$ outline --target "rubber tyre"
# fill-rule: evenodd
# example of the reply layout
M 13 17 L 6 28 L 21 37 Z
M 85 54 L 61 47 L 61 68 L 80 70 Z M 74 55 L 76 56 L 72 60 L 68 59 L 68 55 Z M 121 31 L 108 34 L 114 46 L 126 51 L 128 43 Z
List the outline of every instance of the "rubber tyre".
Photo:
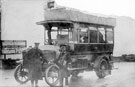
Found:
M 51 65 L 45 70 L 45 79 L 46 83 L 52 87 L 54 87 L 58 84 L 59 80 L 59 67 L 55 64 Z M 53 83 L 50 83 L 48 79 L 48 75 L 50 71 L 52 68 L 56 68 L 58 71 L 58 76 L 57 80 Z
M 28 79 L 28 72 L 24 72 L 24 71 L 21 72 L 21 70 L 23 70 L 24 68 L 22 67 L 22 64 L 20 64 L 16 68 L 14 73 L 14 77 L 17 82 L 21 84 L 24 84 L 30 80 Z M 26 74 L 25 76 L 26 76 L 27 78 L 23 81 L 19 79 L 19 75 L 21 75 L 21 73 L 25 73 Z M 18 74 L 20 74 L 18 75 Z M 21 76 L 20 76 L 21 77 Z
M 99 61 L 97 66 L 96 69 L 96 75 L 100 78 L 104 78 L 106 76 L 104 72 L 106 72 L 103 70 L 108 70 L 109 66 L 109 65 L 106 59 L 102 58 L 103 59 L 99 59 L 101 60 Z M 104 68 L 103 69 L 103 67 L 104 67 Z

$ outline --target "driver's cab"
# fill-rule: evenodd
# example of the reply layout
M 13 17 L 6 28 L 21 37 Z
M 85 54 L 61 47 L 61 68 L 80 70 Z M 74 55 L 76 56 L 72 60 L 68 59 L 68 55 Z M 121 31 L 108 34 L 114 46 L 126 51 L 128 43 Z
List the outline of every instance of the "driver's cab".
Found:
M 69 44 L 69 42 L 73 42 L 74 41 L 73 34 L 72 30 L 73 26 L 72 22 L 64 21 L 48 21 L 50 22 L 46 22 L 44 25 L 45 29 L 45 46 L 46 44 L 51 45 L 58 45 L 58 46 L 62 44 Z M 76 40 L 77 42 L 77 39 Z

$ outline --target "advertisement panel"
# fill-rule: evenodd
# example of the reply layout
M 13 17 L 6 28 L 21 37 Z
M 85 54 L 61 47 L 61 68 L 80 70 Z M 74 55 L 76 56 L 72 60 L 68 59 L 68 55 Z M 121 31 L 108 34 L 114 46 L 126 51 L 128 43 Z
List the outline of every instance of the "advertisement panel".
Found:
M 21 53 L 24 48 L 27 47 L 27 41 L 25 40 L 3 40 L 1 41 L 2 45 L 2 54 L 17 54 Z

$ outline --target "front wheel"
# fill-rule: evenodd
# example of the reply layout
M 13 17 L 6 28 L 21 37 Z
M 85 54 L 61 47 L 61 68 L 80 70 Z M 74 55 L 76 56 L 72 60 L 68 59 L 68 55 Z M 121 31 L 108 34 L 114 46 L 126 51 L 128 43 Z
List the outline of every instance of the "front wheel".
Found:
M 109 70 L 109 65 L 106 59 L 102 58 L 98 63 L 97 67 L 96 68 L 96 75 L 100 78 L 104 78 L 107 74 Z
M 24 68 L 22 64 L 19 64 L 16 68 L 14 73 L 14 77 L 16 81 L 22 84 L 24 84 L 29 81 L 28 74 L 28 69 Z
M 46 69 L 45 74 L 45 81 L 46 81 L 48 85 L 52 86 L 56 86 L 58 84 L 59 80 L 59 67 L 57 65 L 53 64 L 54 65 L 51 65 Z

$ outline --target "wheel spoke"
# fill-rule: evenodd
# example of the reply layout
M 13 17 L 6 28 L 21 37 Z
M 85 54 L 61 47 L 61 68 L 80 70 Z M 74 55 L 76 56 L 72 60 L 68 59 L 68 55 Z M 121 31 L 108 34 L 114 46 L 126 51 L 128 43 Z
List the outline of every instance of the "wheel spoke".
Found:
M 25 81 L 27 79 L 25 75 L 24 77 Z
M 16 73 L 20 75 L 20 71 L 19 71 Z
M 103 64 L 101 68 L 103 70 L 105 70 L 105 66 Z
M 22 69 L 23 71 L 18 72 L 17 75 L 17 76 L 20 80 L 21 81 L 26 81 L 27 80 L 27 76 L 24 74 L 27 72 L 24 72 L 24 69 Z
M 58 70 L 59 68 L 55 65 L 51 65 L 53 66 L 50 66 L 46 74 L 47 75 L 46 78 L 47 83 L 55 86 L 57 84 L 58 80 Z
M 52 80 L 51 76 L 49 79 L 50 84 L 51 83 L 53 83 Z
M 107 70 L 106 63 L 105 61 L 101 63 L 101 72 L 102 76 L 105 76 L 105 71 Z
M 23 80 L 23 76 L 22 75 L 21 80 Z
M 57 81 L 58 78 L 56 77 L 48 77 L 48 81 L 49 79 L 50 83 L 55 83 L 53 82 Z
M 53 79 L 53 83 L 56 81 L 54 80 L 56 79 L 52 78 Z

